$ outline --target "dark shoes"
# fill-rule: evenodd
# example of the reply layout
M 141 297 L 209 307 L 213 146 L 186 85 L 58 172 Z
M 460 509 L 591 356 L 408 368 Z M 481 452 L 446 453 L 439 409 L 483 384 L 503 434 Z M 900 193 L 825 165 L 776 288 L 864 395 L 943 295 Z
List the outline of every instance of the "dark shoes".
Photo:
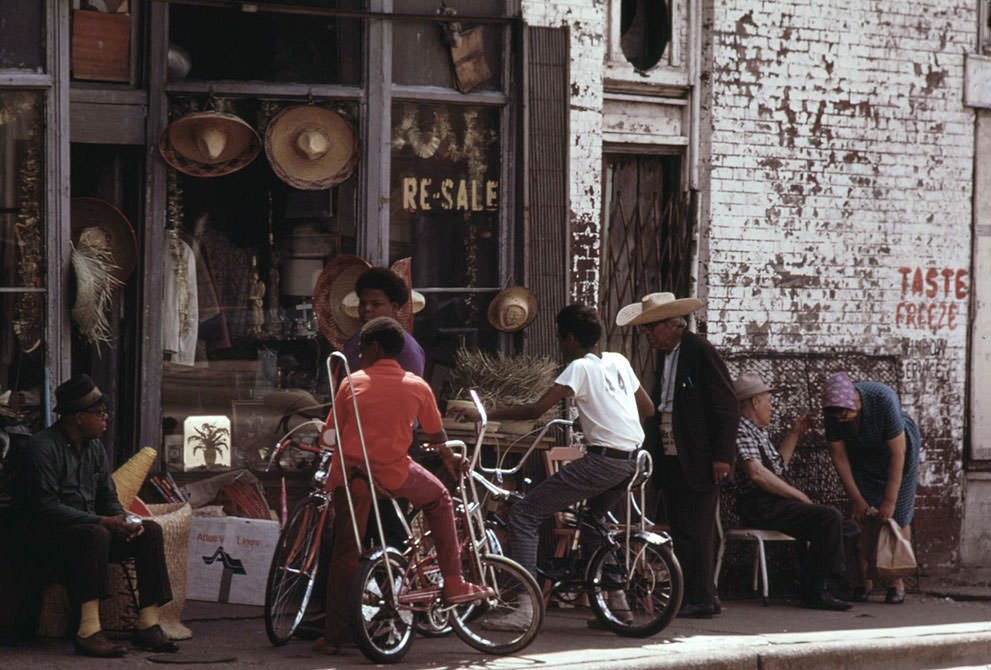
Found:
M 73 637 L 73 643 L 76 655 L 80 655 L 103 658 L 116 658 L 123 657 L 126 652 L 126 647 L 114 644 L 108 640 L 102 632 L 98 632 L 93 635 L 83 638 L 77 635 Z
M 711 604 L 707 607 L 693 604 L 683 604 L 677 616 L 683 618 L 707 619 L 711 619 L 718 613 Z
M 851 603 L 834 597 L 827 591 L 823 590 L 813 594 L 802 598 L 800 605 L 805 608 L 835 611 L 844 611 L 848 610 L 852 607 Z
M 887 604 L 903 604 L 905 597 L 905 591 L 894 587 L 891 587 L 887 590 L 884 602 Z
M 866 588 L 867 587 L 861 585 L 856 587 L 853 592 L 851 599 L 854 602 L 866 602 L 869 597 L 869 593 Z
M 355 648 L 354 643 L 349 640 L 335 639 L 329 639 L 324 636 L 320 636 L 311 647 L 314 652 L 329 655 L 341 655 L 346 654 Z
M 173 653 L 178 652 L 179 648 L 177 644 L 171 641 L 165 634 L 161 627 L 157 624 L 143 630 L 135 630 L 132 640 L 132 643 L 135 648 L 160 653 Z

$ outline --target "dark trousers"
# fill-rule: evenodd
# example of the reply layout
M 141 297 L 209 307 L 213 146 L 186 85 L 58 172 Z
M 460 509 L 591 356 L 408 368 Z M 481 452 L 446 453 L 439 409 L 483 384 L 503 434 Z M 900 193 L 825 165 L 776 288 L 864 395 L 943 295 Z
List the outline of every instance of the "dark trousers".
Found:
M 143 520 L 144 533 L 128 542 L 97 524 L 79 524 L 57 527 L 36 528 L 30 531 L 38 560 L 57 570 L 57 579 L 66 586 L 73 608 L 77 609 L 82 603 L 109 596 L 108 563 L 133 557 L 137 576 L 140 608 L 165 604 L 173 599 L 165 560 L 161 527 L 155 521 Z
M 706 491 L 693 490 L 688 484 L 679 459 L 673 456 L 664 456 L 660 459 L 659 482 L 676 555 L 683 571 L 685 586 L 685 602 L 703 607 L 710 607 L 715 596 L 714 577 L 716 528 L 715 519 L 719 496 L 717 487 Z
M 801 543 L 800 555 L 803 587 L 807 590 L 824 588 L 827 576 L 843 574 L 845 565 L 843 535 L 843 516 L 837 509 L 828 505 L 812 504 L 778 496 L 762 491 L 740 496 L 737 502 L 737 510 L 743 523 L 754 528 L 778 531 L 809 543 L 806 550 L 804 542 Z

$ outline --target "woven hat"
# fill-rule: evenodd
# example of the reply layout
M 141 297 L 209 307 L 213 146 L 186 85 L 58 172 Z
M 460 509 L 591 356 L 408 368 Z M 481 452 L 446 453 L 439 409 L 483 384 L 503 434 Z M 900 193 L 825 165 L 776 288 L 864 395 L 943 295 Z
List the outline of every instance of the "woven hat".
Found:
M 240 117 L 225 112 L 207 111 L 188 114 L 171 123 L 161 134 L 159 142 L 159 151 L 166 162 L 180 172 L 199 177 L 213 177 L 225 175 L 244 168 L 256 158 L 261 149 L 261 141 L 256 131 Z
M 90 408 L 103 400 L 103 395 L 90 376 L 84 373 L 80 373 L 61 384 L 55 389 L 56 404 L 54 411 L 60 414 L 72 414 Z
M 359 318 L 358 310 L 359 302 L 359 298 L 356 292 L 352 291 L 343 298 L 343 307 L 345 312 L 350 316 L 354 318 Z M 423 311 L 426 303 L 425 296 L 414 289 L 411 293 L 411 297 L 410 301 L 413 314 Z
M 741 374 L 734 382 L 733 388 L 736 399 L 742 401 L 765 392 L 773 392 L 780 391 L 780 388 L 768 386 L 758 374 L 749 372 Z
M 646 294 L 640 301 L 623 307 L 616 316 L 616 325 L 622 327 L 650 323 L 676 317 L 688 315 L 702 307 L 703 302 L 696 298 L 690 298 L 676 299 L 673 293 L 666 292 Z
M 305 190 L 320 190 L 329 188 L 347 179 L 353 172 L 358 156 L 358 139 L 353 125 L 340 113 L 315 105 L 302 105 L 285 109 L 272 119 L 265 132 L 265 152 L 274 171 L 285 182 L 298 189 Z
M 101 232 L 105 241 L 105 245 L 112 254 L 115 267 L 110 273 L 123 284 L 132 275 L 136 266 L 137 254 L 136 236 L 132 225 L 120 210 L 108 202 L 97 198 L 85 197 L 72 198 L 70 207 L 71 227 L 71 241 L 78 247 L 84 232 L 89 236 Z
M 833 374 L 828 378 L 824 386 L 822 394 L 822 403 L 823 407 L 834 407 L 852 410 L 857 410 L 857 392 L 854 385 L 850 379 L 846 372 L 839 371 Z
M 121 505 L 125 510 L 129 509 L 144 482 L 150 469 L 157 457 L 157 451 L 150 447 L 144 447 L 116 470 L 111 475 L 117 490 L 117 496 Z
M 347 293 L 353 291 L 358 277 L 372 265 L 358 256 L 347 254 L 340 254 L 330 261 L 319 275 L 314 290 L 314 309 L 321 332 L 335 348 L 340 349 L 352 334 L 357 331 L 361 324 L 359 318 L 348 315 L 343 306 L 343 300 Z
M 489 323 L 498 330 L 505 332 L 516 332 L 527 326 L 536 318 L 538 306 L 537 300 L 533 293 L 523 287 L 511 287 L 500 292 L 495 296 L 489 305 L 487 315 Z

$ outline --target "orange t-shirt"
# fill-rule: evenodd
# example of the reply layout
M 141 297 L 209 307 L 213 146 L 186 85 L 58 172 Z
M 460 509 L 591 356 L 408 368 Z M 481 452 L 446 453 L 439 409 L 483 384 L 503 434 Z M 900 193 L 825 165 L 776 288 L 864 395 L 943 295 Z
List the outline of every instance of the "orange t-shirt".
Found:
M 441 416 L 431 389 L 425 380 L 403 369 L 395 359 L 381 359 L 370 366 L 352 374 L 351 379 L 374 481 L 388 491 L 395 491 L 405 483 L 411 461 L 408 451 L 414 421 L 418 420 L 422 429 L 428 433 L 440 432 L 443 428 Z M 357 465 L 364 471 L 364 460 L 354 414 L 351 388 L 345 381 L 338 390 L 335 400 L 340 425 L 337 432 L 339 449 L 335 452 L 329 487 L 343 486 L 340 458 L 343 451 L 346 467 Z M 332 411 L 326 422 L 327 428 L 335 426 Z

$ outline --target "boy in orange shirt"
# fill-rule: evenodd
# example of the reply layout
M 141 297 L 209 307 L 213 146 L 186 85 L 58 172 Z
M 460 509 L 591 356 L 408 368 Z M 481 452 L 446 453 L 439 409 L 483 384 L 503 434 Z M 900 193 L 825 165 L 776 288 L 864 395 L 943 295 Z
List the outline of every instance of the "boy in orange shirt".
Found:
M 350 385 L 342 382 L 335 399 L 339 423 L 339 438 L 328 486 L 333 488 L 335 519 L 334 545 L 328 570 L 325 636 L 316 642 L 315 650 L 339 654 L 341 645 L 352 641 L 346 615 L 341 607 L 347 600 L 347 591 L 357 567 L 359 549 L 356 545 L 342 476 L 346 469 L 360 537 L 364 537 L 371 501 L 364 477 L 364 462 L 352 397 L 357 398 L 358 412 L 376 487 L 394 498 L 407 498 L 415 508 L 423 509 L 437 552 L 438 562 L 444 579 L 443 596 L 448 603 L 461 603 L 494 595 L 491 589 L 468 583 L 463 579 L 451 497 L 446 487 L 432 474 L 408 456 L 409 437 L 414 421 L 418 420 L 426 442 L 437 445 L 445 466 L 454 474 L 465 465 L 444 443 L 447 438 L 432 390 L 423 379 L 402 369 L 396 360 L 404 345 L 404 331 L 398 322 L 388 317 L 378 317 L 365 324 L 360 331 L 360 355 L 363 369 L 352 374 Z M 334 427 L 333 414 L 327 418 L 327 427 Z

